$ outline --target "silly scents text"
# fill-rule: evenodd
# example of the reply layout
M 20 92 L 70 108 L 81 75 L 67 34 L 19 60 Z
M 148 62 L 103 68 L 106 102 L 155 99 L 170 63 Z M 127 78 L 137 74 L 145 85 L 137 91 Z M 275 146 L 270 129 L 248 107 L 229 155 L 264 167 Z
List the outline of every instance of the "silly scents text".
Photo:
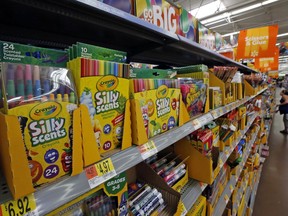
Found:
M 162 99 L 158 99 L 156 100 L 157 112 L 157 117 L 160 117 L 170 112 L 170 98 L 160 98 Z
M 42 144 L 65 137 L 67 133 L 64 127 L 65 125 L 65 119 L 63 118 L 52 118 L 45 120 L 33 121 L 28 125 L 29 133 L 31 138 L 32 146 L 36 146 L 40 144 Z
M 120 93 L 117 91 L 100 91 L 102 92 L 97 92 L 95 95 L 96 113 L 98 114 L 100 113 L 107 112 L 107 111 L 119 108 L 119 104 L 118 100 Z

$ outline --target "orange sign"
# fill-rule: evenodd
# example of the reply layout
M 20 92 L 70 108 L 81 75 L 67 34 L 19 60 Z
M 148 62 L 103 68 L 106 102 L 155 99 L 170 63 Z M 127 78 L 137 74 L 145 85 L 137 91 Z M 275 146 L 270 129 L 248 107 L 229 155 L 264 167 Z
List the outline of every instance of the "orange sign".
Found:
M 261 72 L 265 72 L 273 70 L 278 70 L 279 60 L 279 49 L 280 48 L 276 47 L 274 53 L 271 53 L 271 57 L 261 58 L 255 58 L 255 68 L 260 70 Z
M 261 57 L 271 57 L 271 53 L 274 53 L 276 41 L 277 41 L 278 27 L 278 25 L 272 25 L 274 26 L 269 26 L 258 28 L 256 28 L 245 30 L 240 31 L 239 37 L 238 40 L 238 46 L 237 59 L 241 59 Z

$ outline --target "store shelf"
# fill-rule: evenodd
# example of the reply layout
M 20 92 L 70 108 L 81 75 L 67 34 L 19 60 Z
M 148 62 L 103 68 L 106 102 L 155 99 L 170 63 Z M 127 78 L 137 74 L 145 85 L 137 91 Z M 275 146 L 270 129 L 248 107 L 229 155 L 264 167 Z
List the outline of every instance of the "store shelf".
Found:
M 213 213 L 214 216 L 218 216 L 223 214 L 225 208 L 234 189 L 240 174 L 242 171 L 250 153 L 251 149 L 251 148 L 257 137 L 257 134 L 259 130 L 259 128 L 257 128 L 256 132 L 251 140 L 245 149 L 245 153 L 243 155 L 243 159 L 239 165 L 238 165 L 240 168 L 240 173 L 239 171 L 238 175 L 233 175 L 230 179 L 230 180 L 227 184 L 220 198 L 219 199 L 217 204 Z
M 248 67 L 219 54 L 185 38 L 158 27 L 141 19 L 105 4 L 98 1 L 88 0 L 65 0 L 61 1 L 53 0 L 42 1 L 34 0 L 7 0 L 1 3 L 0 12 L 0 40 L 4 40 L 9 41 L 56 48 L 66 48 L 78 41 L 120 50 L 128 52 L 129 61 L 141 62 L 152 64 L 164 64 L 174 66 L 182 66 L 194 64 L 207 64 L 208 66 L 221 65 L 237 66 L 241 72 L 246 73 L 256 72 Z M 25 17 L 25 19 L 19 19 L 19 17 Z
M 181 199 L 184 205 L 187 210 L 191 209 L 191 208 L 201 194 L 207 186 L 208 185 L 192 179 L 190 179 L 186 187 L 183 188 L 181 192 Z M 237 140 L 233 142 L 232 146 L 227 146 L 224 151 L 220 153 L 219 157 L 220 169 L 221 169 L 228 159 L 230 155 L 238 144 L 247 131 L 251 126 L 257 116 L 258 115 L 253 115 L 252 119 L 241 133 L 241 135 Z
M 72 177 L 65 176 L 52 183 L 39 188 L 35 193 L 35 197 L 38 211 L 40 215 L 45 214 L 66 203 L 91 190 L 86 175 L 84 171 L 80 174 Z M 161 151 L 189 134 L 220 116 L 226 114 L 222 112 L 213 117 L 213 111 L 202 115 L 194 119 L 180 127 L 175 128 L 161 135 L 155 137 L 151 139 L 155 144 L 157 151 Z M 121 173 L 143 161 L 143 159 L 137 146 L 134 146 L 112 155 L 111 158 L 112 162 L 117 173 Z M 181 195 L 186 209 L 190 209 L 207 185 L 191 179 L 187 190 Z M 221 168 L 229 156 L 240 140 L 240 136 L 237 141 L 233 143 L 233 148 L 226 147 L 225 151 L 220 154 L 221 162 Z M 221 107 L 226 113 L 234 109 L 238 106 L 245 103 L 256 96 L 248 97 L 238 102 Z M 11 193 L 9 192 L 0 198 L 0 203 L 3 203 L 12 199 Z M 252 120 L 242 133 L 242 137 L 249 128 L 253 121 Z M 46 203 L 47 199 L 55 201 L 53 202 Z M 196 197 L 192 199 L 191 197 Z
M 236 202 L 233 202 L 232 211 L 232 216 L 235 216 L 237 214 L 238 208 L 240 204 L 240 202 L 243 196 L 243 194 L 249 186 L 248 185 L 248 180 L 249 176 L 248 175 L 245 179 L 245 183 L 242 185 L 241 186 L 237 192 Z M 237 185 L 237 182 L 236 183 Z
M 256 183 L 254 187 L 253 186 L 253 190 L 251 196 L 251 200 L 249 208 L 251 208 L 251 209 L 253 213 L 253 208 L 254 206 L 257 193 L 258 188 L 260 181 L 262 171 L 262 167 L 261 167 L 259 172 L 260 172 L 258 181 Z

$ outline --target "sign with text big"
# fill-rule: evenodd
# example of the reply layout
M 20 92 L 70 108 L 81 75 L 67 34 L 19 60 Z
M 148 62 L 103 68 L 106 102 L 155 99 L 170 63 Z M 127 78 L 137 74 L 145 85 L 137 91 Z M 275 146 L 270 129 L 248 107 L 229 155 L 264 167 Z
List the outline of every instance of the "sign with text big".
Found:
M 274 53 L 276 41 L 277 41 L 278 27 L 278 25 L 273 25 L 271 26 L 267 26 L 259 28 L 256 28 L 245 30 L 240 31 L 239 37 L 238 40 L 238 44 L 237 59 L 241 59 L 261 57 L 271 57 L 271 53 Z
M 136 16 L 157 26 L 176 34 L 179 34 L 179 21 L 180 13 L 179 9 L 173 6 L 164 0 L 145 0 L 147 1 L 140 0 L 136 0 Z

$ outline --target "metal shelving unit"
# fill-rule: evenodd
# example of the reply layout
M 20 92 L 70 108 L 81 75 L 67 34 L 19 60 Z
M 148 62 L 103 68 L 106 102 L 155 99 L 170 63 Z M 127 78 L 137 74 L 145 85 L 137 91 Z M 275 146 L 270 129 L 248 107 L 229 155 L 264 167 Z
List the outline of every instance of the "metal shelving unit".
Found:
M 182 189 L 181 194 L 182 194 L 181 199 L 184 204 L 185 208 L 188 210 L 190 209 L 204 190 L 208 184 L 202 183 L 193 179 L 190 179 L 188 184 L 187 185 L 187 186 Z M 221 169 L 228 159 L 230 155 L 238 144 L 247 131 L 251 126 L 256 117 L 256 115 L 254 115 L 249 123 L 241 133 L 241 136 L 235 141 L 233 143 L 231 147 L 225 147 L 224 151 L 220 153 L 219 158 L 219 162 L 221 159 L 220 169 Z
M 239 165 L 240 169 L 240 171 L 238 175 L 233 175 L 230 179 L 230 180 L 227 184 L 220 198 L 219 199 L 217 204 L 213 213 L 214 216 L 217 216 L 222 215 L 230 197 L 234 189 L 240 174 L 242 171 L 250 153 L 251 149 L 251 148 L 257 137 L 257 134 L 259 130 L 259 127 L 254 135 L 254 136 L 245 149 L 245 154 L 243 155 L 243 159 Z M 231 189 L 232 187 L 233 189 L 233 190 Z M 228 196 L 228 201 L 227 199 Z
M 48 213 L 54 209 L 66 203 L 91 190 L 84 170 L 82 173 L 76 176 L 68 177 L 66 176 L 57 180 L 40 188 L 34 193 L 37 205 L 37 210 L 40 215 Z M 202 115 L 194 119 L 180 127 L 175 128 L 165 133 L 151 139 L 155 144 L 157 151 L 161 151 L 199 128 L 216 119 L 257 96 L 256 95 L 251 97 L 247 97 L 237 102 L 218 108 L 215 113 L 212 111 Z M 133 145 L 132 147 L 114 154 L 110 157 L 114 166 L 116 173 L 121 173 L 142 162 L 143 160 L 138 147 Z M 182 198 L 185 208 L 189 210 L 206 187 L 207 185 L 191 179 L 187 185 L 187 189 L 182 194 Z M 220 155 L 222 162 L 221 168 L 240 140 L 249 128 L 253 121 L 250 121 L 248 125 L 242 133 L 241 131 L 242 136 L 237 139 L 233 144 L 233 148 L 227 147 L 225 149 Z M 12 195 L 9 192 L 0 198 L 0 203 L 3 203 L 12 199 Z M 195 129 L 192 122 L 196 120 L 199 123 Z M 48 200 L 54 200 L 54 202 L 45 202 Z M 255 120 L 256 116 L 251 119 Z M 196 197 L 192 199 L 191 197 Z
M 176 66 L 182 66 L 202 63 L 209 66 L 222 65 L 237 66 L 241 72 L 246 73 L 256 72 L 246 66 L 221 55 L 185 38 L 169 32 L 158 27 L 141 19 L 105 4 L 98 1 L 88 0 L 65 0 L 61 1 L 53 0 L 40 1 L 36 0 L 6 0 L 1 2 L 0 13 L 0 40 L 4 40 L 56 48 L 66 48 L 70 45 L 78 41 L 120 50 L 128 52 L 129 61 Z M 25 19 L 19 19 L 19 17 L 25 17 Z
M 246 66 L 205 48 L 196 43 L 157 27 L 134 16 L 97 1 L 89 0 L 65 0 L 61 1 L 53 0 L 40 1 L 36 0 L 6 0 L 0 3 L 0 40 L 4 40 L 47 47 L 59 48 L 63 49 L 78 41 L 120 50 L 127 52 L 129 61 L 133 61 L 147 63 L 164 64 L 172 66 L 182 66 L 203 63 L 209 66 L 218 65 L 224 65 L 237 66 L 241 72 L 246 73 L 256 72 Z M 43 215 L 85 193 L 91 189 L 83 171 L 80 175 L 71 177 L 65 176 L 52 183 L 39 188 L 34 194 L 39 215 Z M 197 118 L 197 127 L 193 127 L 193 120 L 166 133 L 152 139 L 158 151 L 164 149 L 204 125 L 243 104 L 256 96 L 252 96 L 214 110 Z M 143 160 L 137 146 L 133 146 L 125 150 L 112 155 L 111 159 L 117 173 L 120 173 L 138 164 Z M 190 180 L 182 196 L 186 208 L 190 209 L 207 185 L 194 180 Z M 12 199 L 10 192 L 6 191 L 4 195 L 1 194 L 0 204 Z M 223 162 L 227 160 L 229 155 L 223 153 L 221 157 Z M 1 178 L 2 187 L 6 189 L 5 180 Z M 20 20 L 19 17 L 26 17 Z M 53 202 L 46 202 L 53 199 Z

